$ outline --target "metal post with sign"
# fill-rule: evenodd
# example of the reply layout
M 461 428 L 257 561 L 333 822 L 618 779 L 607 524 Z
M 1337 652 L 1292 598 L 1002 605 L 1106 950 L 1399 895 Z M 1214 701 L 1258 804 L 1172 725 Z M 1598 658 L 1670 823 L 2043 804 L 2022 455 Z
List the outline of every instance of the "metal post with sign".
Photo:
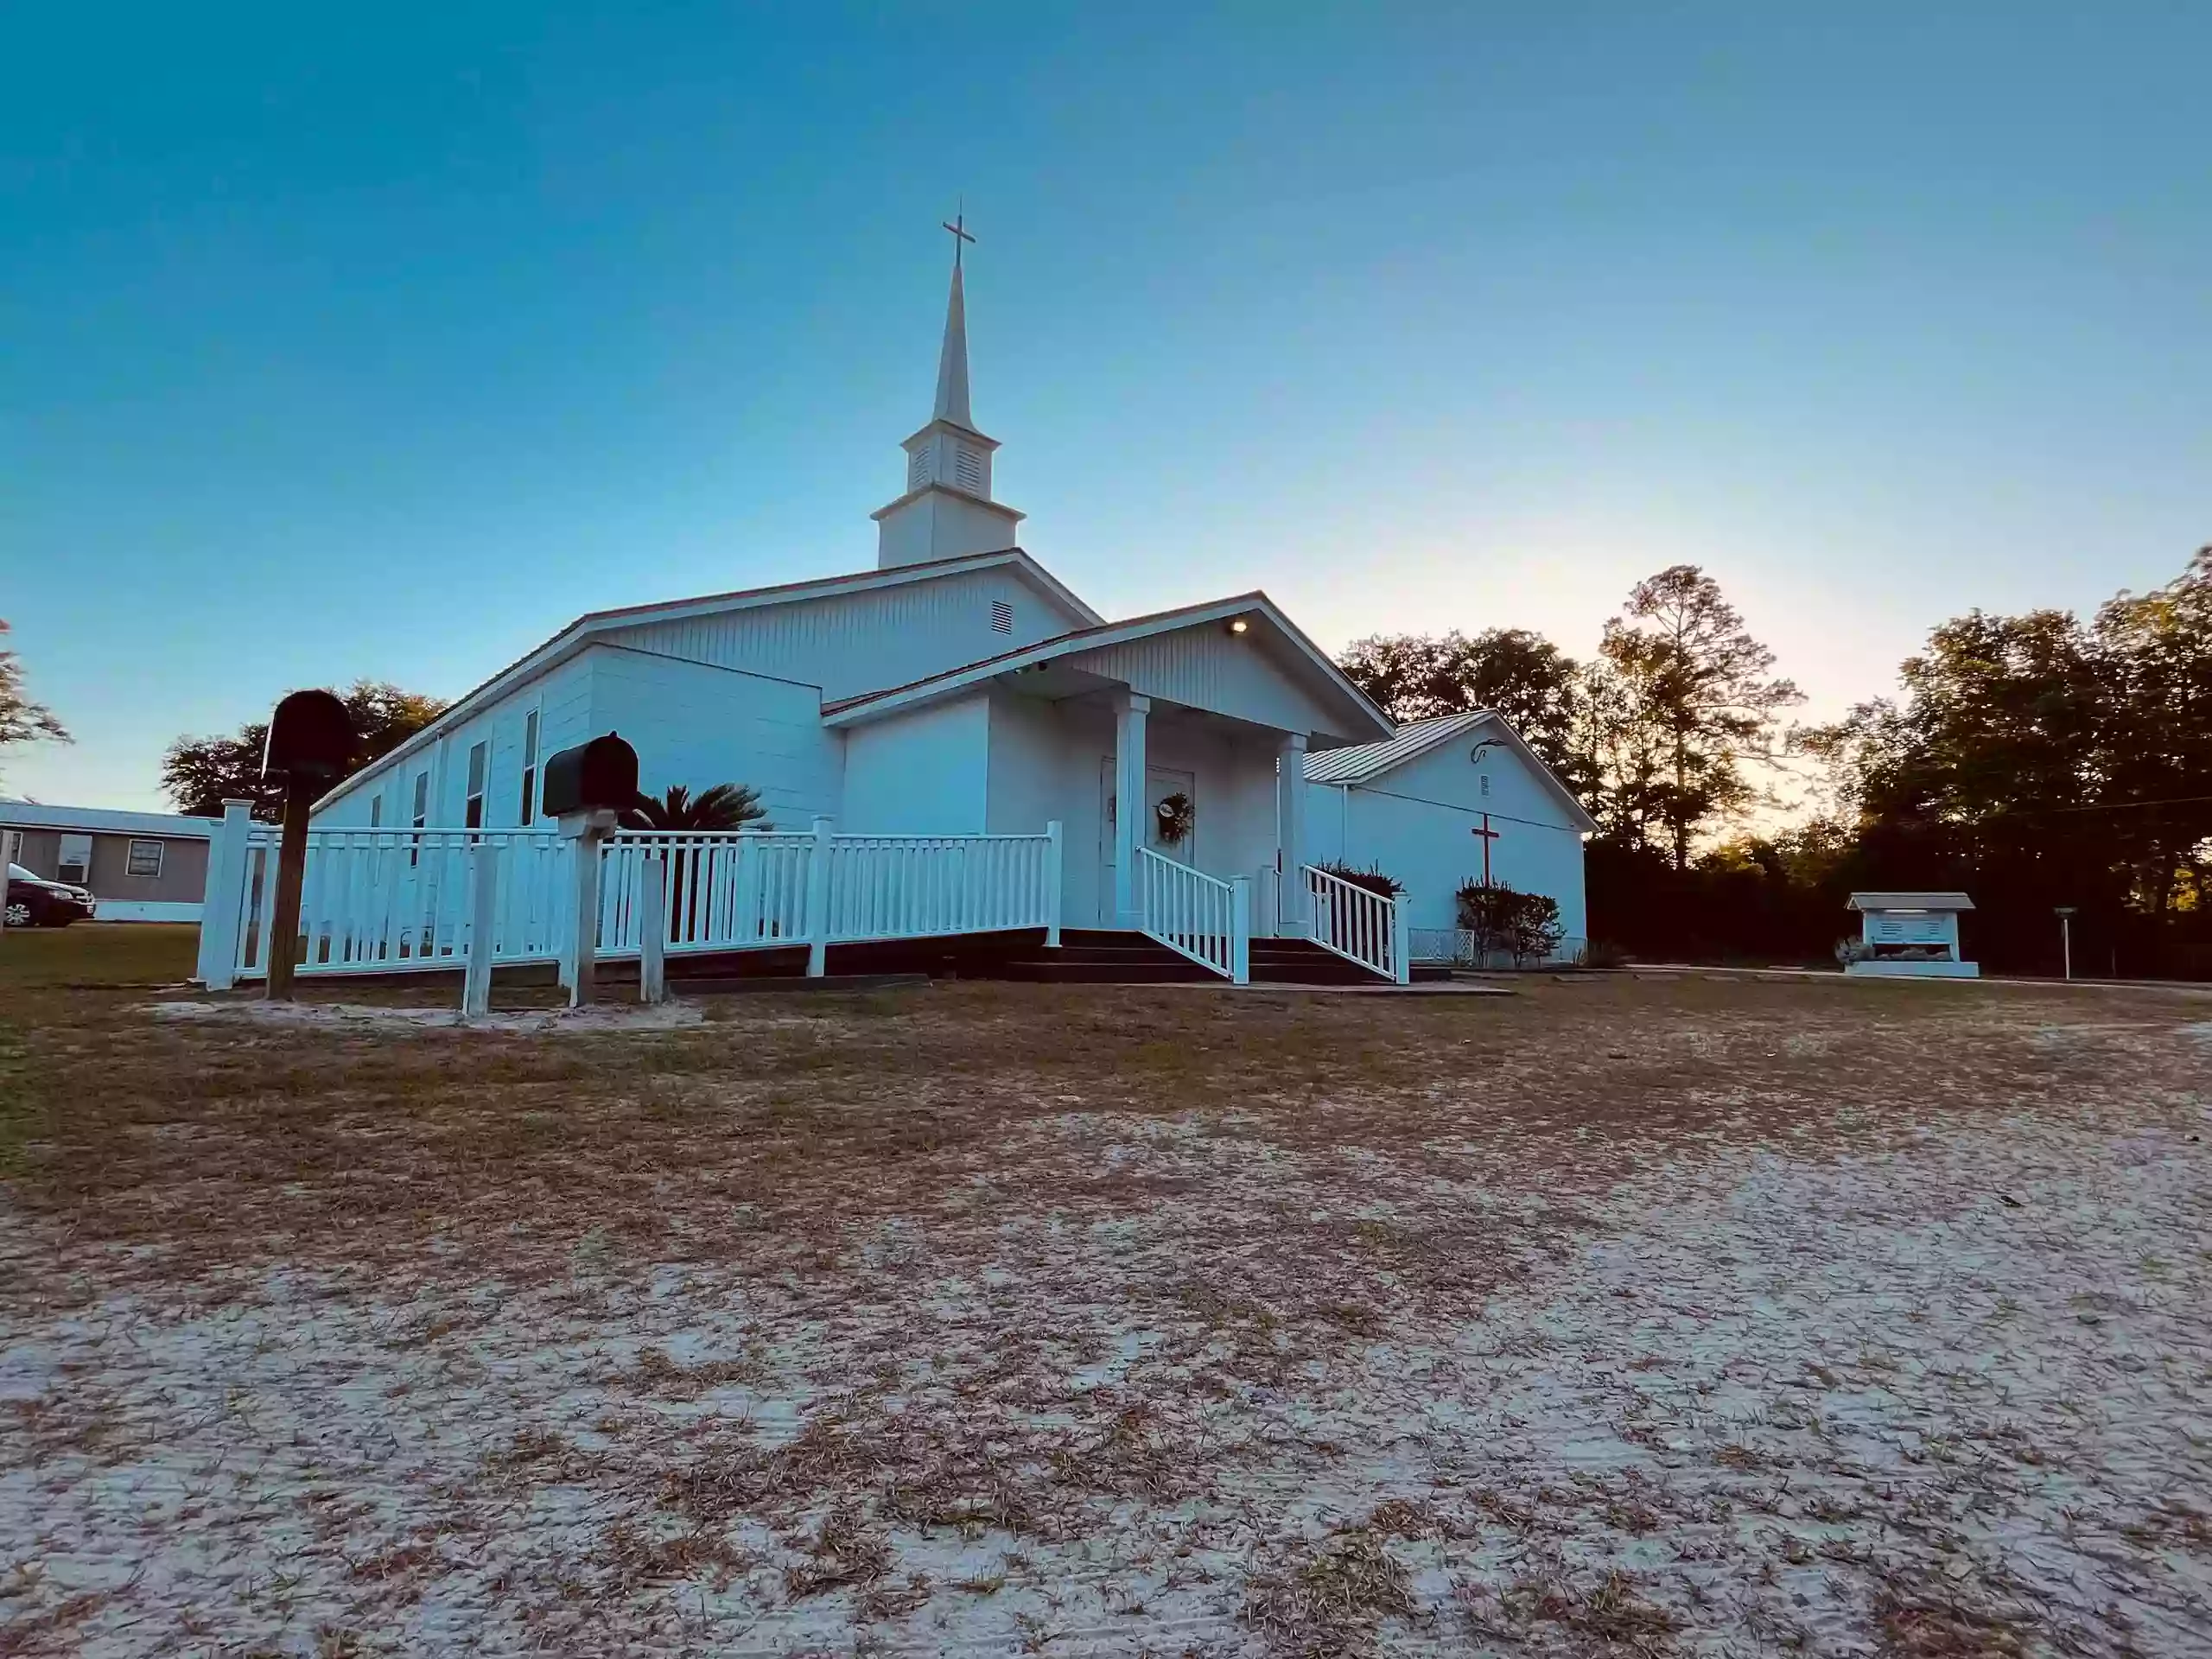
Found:
M 2070 919 L 2077 912 L 2077 906 L 2054 906 L 2054 912 L 2061 922 L 2062 934 L 2063 977 L 2069 982 L 2071 978 L 2070 936 Z

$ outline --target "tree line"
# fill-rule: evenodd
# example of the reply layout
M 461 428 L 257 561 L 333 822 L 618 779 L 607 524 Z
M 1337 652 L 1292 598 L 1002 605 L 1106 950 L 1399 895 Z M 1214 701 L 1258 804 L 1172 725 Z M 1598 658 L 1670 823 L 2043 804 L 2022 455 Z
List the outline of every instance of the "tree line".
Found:
M 1901 692 L 1859 704 L 1839 721 L 1808 727 L 1788 719 L 1802 697 L 1708 574 L 1679 564 L 1637 583 L 1586 662 L 1527 630 L 1371 637 L 1348 648 L 1342 664 L 1371 696 L 1401 721 L 1486 708 L 1509 719 L 1599 823 L 1586 863 L 1590 934 L 1646 958 L 1822 961 L 1850 926 L 1844 903 L 1853 889 L 1965 889 L 1975 898 L 1968 950 L 1994 970 L 2054 971 L 2060 954 L 2055 907 L 2074 907 L 2077 970 L 2212 977 L 2212 549 L 2205 549 L 2173 581 L 2146 594 L 2118 594 L 2087 621 L 2057 609 L 2005 617 L 1977 610 L 1941 624 L 1900 670 Z M 1778 786 L 1788 780 L 1815 803 L 1785 819 Z

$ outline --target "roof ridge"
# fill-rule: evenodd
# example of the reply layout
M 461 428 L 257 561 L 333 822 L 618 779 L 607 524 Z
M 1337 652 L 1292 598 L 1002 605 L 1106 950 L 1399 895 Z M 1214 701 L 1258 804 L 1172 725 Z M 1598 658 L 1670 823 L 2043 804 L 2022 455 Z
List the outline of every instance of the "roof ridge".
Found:
M 1003 549 L 950 556 L 899 565 L 887 569 L 881 567 L 744 588 L 656 601 L 586 612 L 570 624 L 572 627 L 586 622 L 680 606 L 708 604 L 883 577 L 908 571 L 923 571 L 963 563 L 1030 556 L 1016 544 Z

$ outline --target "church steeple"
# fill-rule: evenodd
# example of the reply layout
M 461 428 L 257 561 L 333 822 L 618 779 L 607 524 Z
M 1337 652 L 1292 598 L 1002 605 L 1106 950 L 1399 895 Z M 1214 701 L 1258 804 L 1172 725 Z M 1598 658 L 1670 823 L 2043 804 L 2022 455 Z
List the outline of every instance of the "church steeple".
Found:
M 999 444 L 976 429 L 970 406 L 963 252 L 976 238 L 964 229 L 964 215 L 944 226 L 957 239 L 932 419 L 903 442 L 907 456 L 906 493 L 872 515 L 879 525 L 879 569 L 1013 547 L 1022 514 L 991 499 L 992 457 Z
M 971 414 L 962 262 L 957 252 L 941 351 L 933 418 L 973 429 L 974 421 Z

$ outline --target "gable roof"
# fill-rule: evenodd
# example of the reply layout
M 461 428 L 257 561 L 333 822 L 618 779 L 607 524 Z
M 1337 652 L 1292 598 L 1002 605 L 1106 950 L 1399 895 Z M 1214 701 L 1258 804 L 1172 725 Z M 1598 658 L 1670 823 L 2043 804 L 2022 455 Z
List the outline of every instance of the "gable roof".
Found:
M 835 728 L 860 724 L 960 694 L 998 676 L 1088 652 L 1205 624 L 1255 614 L 1267 621 L 1330 690 L 1344 699 L 1358 716 L 1387 733 L 1389 719 L 1262 592 L 1255 591 L 1073 632 L 907 683 L 825 705 L 823 723 Z
M 1503 717 L 1492 710 L 1472 710 L 1408 722 L 1386 741 L 1307 753 L 1305 773 L 1307 782 L 1351 787 L 1366 784 L 1482 726 L 1493 727 L 1498 741 L 1517 755 L 1567 813 L 1575 829 L 1591 834 L 1599 827 L 1585 809 Z
M 1408 722 L 1397 728 L 1395 735 L 1381 741 L 1309 753 L 1305 766 L 1308 782 L 1358 782 L 1391 769 L 1433 747 L 1447 739 L 1491 718 L 1488 711 L 1477 710 Z
M 935 580 L 1004 566 L 1026 581 L 1070 616 L 1096 625 L 1103 620 L 1021 549 L 1012 547 L 844 575 L 587 613 L 545 642 L 461 696 L 435 720 L 395 748 L 334 787 L 315 804 L 319 810 L 434 744 L 442 734 L 524 682 L 565 660 L 600 635 L 619 629 L 766 606 L 804 602 L 821 597 Z

